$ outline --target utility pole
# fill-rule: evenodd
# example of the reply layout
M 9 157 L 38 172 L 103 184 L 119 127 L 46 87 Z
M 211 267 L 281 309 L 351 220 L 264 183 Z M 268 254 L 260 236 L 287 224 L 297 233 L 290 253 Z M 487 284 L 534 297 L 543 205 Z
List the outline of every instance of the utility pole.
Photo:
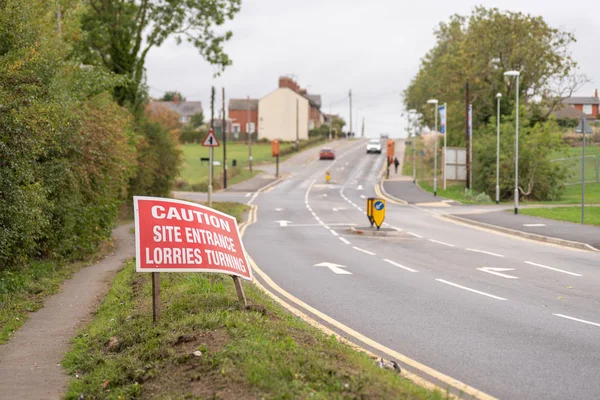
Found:
M 296 102 L 296 150 L 298 153 L 300 149 L 299 148 L 299 100 L 297 97 Z
M 214 169 L 213 160 L 213 153 L 214 147 L 211 146 L 209 150 L 210 154 L 209 159 L 209 181 L 207 198 L 209 207 L 212 207 L 212 202 L 213 180 L 213 173 Z M 214 133 L 214 112 L 215 92 L 215 88 L 216 87 L 212 86 L 211 93 L 211 129 Z
M 349 137 L 352 132 L 352 93 L 350 88 L 349 95 Z
M 226 155 L 227 131 L 226 127 L 227 127 L 226 121 L 225 106 L 225 90 L 223 86 L 222 91 L 222 103 L 223 121 L 222 119 L 223 127 L 223 165 L 224 179 L 223 181 L 225 190 L 227 187 L 227 160 Z
M 332 138 L 332 122 L 333 118 L 331 109 L 331 105 L 330 104 L 329 111 L 329 139 L 331 142 Z
M 466 188 L 469 189 L 471 188 L 470 173 L 471 167 L 470 158 L 471 160 L 470 150 L 471 140 L 469 122 L 469 85 L 467 80 L 465 88 L 466 88 L 465 118 L 466 134 Z
M 250 98 L 251 97 L 247 96 L 247 119 L 246 128 L 245 128 L 248 138 L 249 163 L 249 171 L 252 172 L 252 139 L 249 127 L 250 127 Z
M 365 125 L 365 119 L 363 116 L 362 122 L 361 137 L 363 137 L 364 139 Z

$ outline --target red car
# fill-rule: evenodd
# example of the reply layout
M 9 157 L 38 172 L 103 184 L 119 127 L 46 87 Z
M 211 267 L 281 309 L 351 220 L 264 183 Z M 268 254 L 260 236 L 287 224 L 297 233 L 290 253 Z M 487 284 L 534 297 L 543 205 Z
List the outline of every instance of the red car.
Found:
M 335 155 L 332 149 L 328 148 L 325 148 L 321 150 L 319 156 L 320 160 L 328 159 L 331 160 L 335 159 Z

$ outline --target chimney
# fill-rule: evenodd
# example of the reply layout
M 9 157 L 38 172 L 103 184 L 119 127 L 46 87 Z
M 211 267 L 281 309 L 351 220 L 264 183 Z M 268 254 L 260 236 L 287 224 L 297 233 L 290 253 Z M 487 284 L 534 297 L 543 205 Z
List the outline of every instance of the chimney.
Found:
M 174 104 L 177 104 L 175 105 L 179 104 L 179 101 L 180 99 L 178 94 L 175 94 L 173 100 Z
M 598 89 L 595 89 L 595 92 L 594 97 L 597 98 L 598 98 Z

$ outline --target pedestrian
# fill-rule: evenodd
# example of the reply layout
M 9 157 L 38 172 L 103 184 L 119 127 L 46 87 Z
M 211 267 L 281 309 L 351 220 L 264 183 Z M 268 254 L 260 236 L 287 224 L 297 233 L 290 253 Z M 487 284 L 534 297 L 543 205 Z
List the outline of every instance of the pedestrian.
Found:
M 398 172 L 399 161 L 397 157 L 394 158 L 395 173 L 397 174 Z

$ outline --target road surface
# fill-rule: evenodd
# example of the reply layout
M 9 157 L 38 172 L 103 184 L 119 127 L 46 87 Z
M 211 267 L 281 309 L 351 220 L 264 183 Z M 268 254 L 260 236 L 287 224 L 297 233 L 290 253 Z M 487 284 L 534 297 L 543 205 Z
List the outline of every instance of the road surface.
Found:
M 411 205 L 387 204 L 386 226 L 399 231 L 398 236 L 379 238 L 358 235 L 351 232 L 350 227 L 367 227 L 365 211 L 366 197 L 375 196 L 374 187 L 385 160 L 385 155 L 366 154 L 365 141 L 350 141 L 338 149 L 335 161 L 315 161 L 289 169 L 289 178 L 251 199 L 258 208 L 256 222 L 248 227 L 244 239 L 246 249 L 261 270 L 286 292 L 365 337 L 494 397 L 516 399 L 586 399 L 600 397 L 600 273 L 597 253 L 564 248 L 489 232 L 440 219 L 436 207 L 421 208 Z M 436 375 L 410 365 L 403 366 L 446 389 L 450 382 L 436 380 Z M 325 183 L 325 170 L 331 173 L 331 183 Z M 347 332 L 338 330 L 343 335 L 354 339 Z

